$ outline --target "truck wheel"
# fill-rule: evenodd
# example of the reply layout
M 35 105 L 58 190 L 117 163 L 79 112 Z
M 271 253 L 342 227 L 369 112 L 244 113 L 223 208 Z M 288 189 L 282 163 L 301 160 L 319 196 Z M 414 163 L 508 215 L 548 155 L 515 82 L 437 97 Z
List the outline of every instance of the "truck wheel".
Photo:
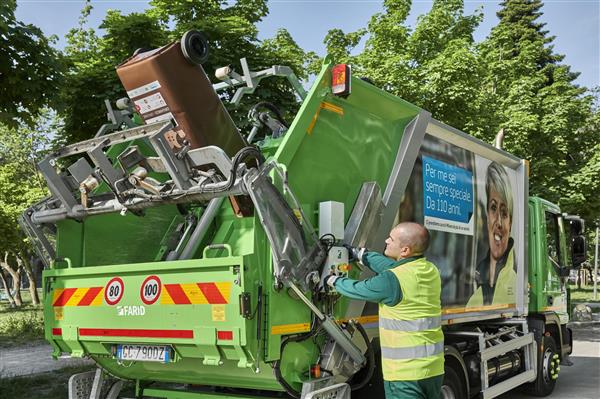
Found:
M 533 395 L 541 397 L 547 396 L 553 392 L 558 376 L 560 359 L 557 351 L 557 347 L 554 339 L 550 336 L 544 336 L 542 340 L 543 346 L 543 351 L 538 362 L 538 374 L 536 379 L 529 388 L 529 392 Z
M 457 372 L 451 367 L 445 366 L 444 373 L 445 371 L 442 387 L 442 392 L 441 399 L 467 399 L 466 390 L 464 384 L 464 378 L 461 378 Z

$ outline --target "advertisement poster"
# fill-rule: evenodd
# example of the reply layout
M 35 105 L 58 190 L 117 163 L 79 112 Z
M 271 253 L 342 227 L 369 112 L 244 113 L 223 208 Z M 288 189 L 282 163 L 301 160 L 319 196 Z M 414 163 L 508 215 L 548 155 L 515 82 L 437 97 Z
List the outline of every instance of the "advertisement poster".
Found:
M 517 263 L 515 256 L 519 244 L 523 239 L 515 227 L 523 216 L 515 205 L 518 200 L 517 171 L 429 135 L 426 135 L 398 213 L 398 222 L 411 221 L 420 223 L 427 227 L 431 235 L 430 245 L 425 256 L 439 268 L 442 280 L 442 304 L 445 313 L 474 312 L 514 307 Z

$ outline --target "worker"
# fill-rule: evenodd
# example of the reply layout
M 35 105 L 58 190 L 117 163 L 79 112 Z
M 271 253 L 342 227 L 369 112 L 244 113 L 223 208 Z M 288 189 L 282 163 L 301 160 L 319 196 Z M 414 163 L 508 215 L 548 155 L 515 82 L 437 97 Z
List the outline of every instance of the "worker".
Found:
M 489 249 L 485 258 L 478 263 L 475 275 L 476 288 L 473 294 L 467 302 L 467 308 L 477 308 L 487 305 L 514 304 L 515 298 L 516 276 L 513 251 L 514 243 L 511 233 L 513 209 L 512 191 L 508 175 L 504 167 L 496 162 L 492 162 L 487 168 L 485 189 L 486 195 L 487 232 Z
M 392 229 L 386 241 L 385 255 L 356 248 L 348 247 L 352 257 L 375 272 L 376 276 L 360 281 L 333 275 L 328 277 L 324 283 L 342 295 L 355 299 L 379 303 L 379 328 L 385 393 L 387 399 L 436 399 L 440 397 L 444 371 L 444 355 L 443 334 L 441 328 L 441 280 L 438 268 L 423 256 L 429 244 L 429 233 L 426 228 L 416 223 L 401 223 Z

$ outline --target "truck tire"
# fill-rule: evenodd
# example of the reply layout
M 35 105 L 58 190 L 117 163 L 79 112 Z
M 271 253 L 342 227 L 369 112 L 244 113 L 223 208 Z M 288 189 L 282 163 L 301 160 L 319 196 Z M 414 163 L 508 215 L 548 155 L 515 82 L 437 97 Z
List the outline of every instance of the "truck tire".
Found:
M 532 384 L 528 386 L 527 392 L 535 396 L 542 397 L 548 396 L 553 392 L 558 374 L 557 368 L 560 362 L 556 344 L 554 339 L 550 336 L 546 336 L 542 337 L 543 351 L 538 361 L 538 372 L 536 380 Z
M 464 386 L 464 380 L 455 369 L 449 366 L 445 366 L 444 371 L 445 372 L 442 386 L 441 399 L 467 399 L 466 389 Z

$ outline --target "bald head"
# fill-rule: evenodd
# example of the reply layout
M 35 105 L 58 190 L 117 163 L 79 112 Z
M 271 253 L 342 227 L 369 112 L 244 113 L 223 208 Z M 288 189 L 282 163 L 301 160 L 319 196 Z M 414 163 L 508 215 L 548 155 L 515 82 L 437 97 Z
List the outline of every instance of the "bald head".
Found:
M 386 243 L 385 255 L 395 259 L 400 259 L 422 254 L 427 250 L 429 243 L 429 233 L 427 229 L 420 224 L 409 222 L 405 222 L 399 224 L 392 229 Z

